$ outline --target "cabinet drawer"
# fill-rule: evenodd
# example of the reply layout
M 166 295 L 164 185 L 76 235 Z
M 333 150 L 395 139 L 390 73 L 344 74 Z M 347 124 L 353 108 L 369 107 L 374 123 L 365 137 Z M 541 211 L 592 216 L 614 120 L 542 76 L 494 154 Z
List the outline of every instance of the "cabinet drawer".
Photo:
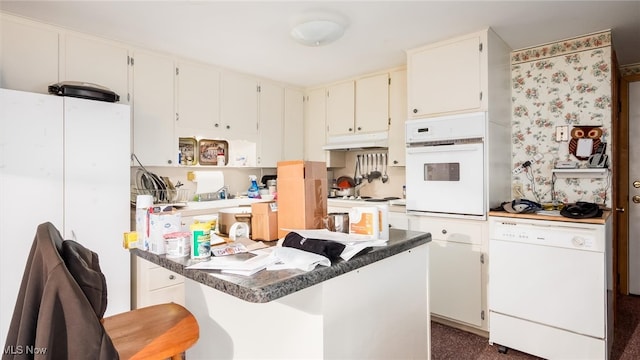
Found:
M 470 244 L 481 244 L 484 236 L 483 223 L 474 221 L 456 220 L 444 220 L 435 218 L 423 217 L 418 217 L 410 221 L 410 230 L 422 231 L 431 233 L 433 240 L 437 240 L 461 243 Z
M 178 284 L 184 283 L 184 277 L 180 275 L 161 267 L 157 267 L 149 270 L 148 285 L 148 289 L 150 291 Z
M 184 284 L 182 283 L 176 285 L 155 290 L 149 291 L 141 301 L 137 304 L 137 308 L 173 302 L 179 304 L 183 306 L 185 305 L 185 293 Z

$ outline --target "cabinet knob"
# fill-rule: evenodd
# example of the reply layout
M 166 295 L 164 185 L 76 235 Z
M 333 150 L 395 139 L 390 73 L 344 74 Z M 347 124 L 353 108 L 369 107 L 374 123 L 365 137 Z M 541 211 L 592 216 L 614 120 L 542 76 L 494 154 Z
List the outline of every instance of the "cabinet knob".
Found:
M 363 129 L 360 127 L 358 127 L 357 130 L 360 131 Z
M 230 125 L 226 125 L 226 129 L 230 129 Z
M 418 109 L 413 109 L 413 113 L 415 114 L 418 113 Z
M 353 131 L 353 128 L 348 128 L 348 131 L 351 132 Z
M 175 275 L 169 275 L 169 279 L 172 280 L 176 279 L 175 278 Z
M 169 164 L 172 164 L 174 162 L 171 160 L 167 160 L 168 165 Z
M 397 160 L 393 160 L 393 164 L 398 164 L 398 161 Z
M 214 127 L 218 128 L 216 127 L 219 127 L 219 125 L 220 124 L 216 123 L 215 122 Z
M 442 234 L 447 234 L 447 230 L 445 229 L 443 229 L 442 232 Z

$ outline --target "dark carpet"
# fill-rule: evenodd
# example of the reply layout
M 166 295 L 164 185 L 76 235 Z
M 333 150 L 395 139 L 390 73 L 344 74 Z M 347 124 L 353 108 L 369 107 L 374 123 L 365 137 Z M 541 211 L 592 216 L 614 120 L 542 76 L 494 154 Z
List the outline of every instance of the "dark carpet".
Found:
M 487 338 L 437 323 L 432 322 L 431 351 L 433 360 L 442 360 L 446 359 L 465 360 L 479 359 L 484 360 L 500 360 L 521 359 L 532 360 L 540 358 L 511 349 L 505 354 L 499 353 L 497 347 L 490 345 Z M 640 359 L 640 296 L 629 296 L 619 296 L 617 303 L 617 313 L 614 331 L 614 340 L 610 360 L 635 360 Z

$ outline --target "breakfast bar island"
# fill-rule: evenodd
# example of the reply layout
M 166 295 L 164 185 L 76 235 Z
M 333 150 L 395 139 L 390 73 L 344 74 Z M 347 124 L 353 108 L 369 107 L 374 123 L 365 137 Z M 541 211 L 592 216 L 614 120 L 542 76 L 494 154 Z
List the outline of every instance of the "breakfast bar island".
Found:
M 430 318 L 428 304 L 428 242 L 432 241 L 429 233 L 391 229 L 388 245 L 373 248 L 346 261 L 337 261 L 328 266 L 318 266 L 312 271 L 291 270 L 261 271 L 249 276 L 222 273 L 216 270 L 185 269 L 194 262 L 187 258 L 169 258 L 137 249 L 130 250 L 133 254 L 185 276 L 185 305 L 197 318 L 200 328 L 200 339 L 187 353 L 187 359 L 381 359 L 430 359 Z

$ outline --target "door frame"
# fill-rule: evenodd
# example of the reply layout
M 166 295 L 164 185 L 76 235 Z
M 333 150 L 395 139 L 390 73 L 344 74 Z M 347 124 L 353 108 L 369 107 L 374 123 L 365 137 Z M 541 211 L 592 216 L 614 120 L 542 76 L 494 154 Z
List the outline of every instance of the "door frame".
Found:
M 618 292 L 625 295 L 629 294 L 628 274 L 629 226 L 628 215 L 627 211 L 629 203 L 629 84 L 632 82 L 640 81 L 640 74 L 629 74 L 621 77 L 619 87 L 620 110 L 618 123 L 614 131 L 614 136 L 616 137 L 614 151 L 614 163 L 617 169 L 614 173 L 614 177 L 613 181 L 614 187 L 613 198 L 614 222 L 613 233 L 614 243 L 617 248 L 614 253 L 617 262 L 618 288 Z

